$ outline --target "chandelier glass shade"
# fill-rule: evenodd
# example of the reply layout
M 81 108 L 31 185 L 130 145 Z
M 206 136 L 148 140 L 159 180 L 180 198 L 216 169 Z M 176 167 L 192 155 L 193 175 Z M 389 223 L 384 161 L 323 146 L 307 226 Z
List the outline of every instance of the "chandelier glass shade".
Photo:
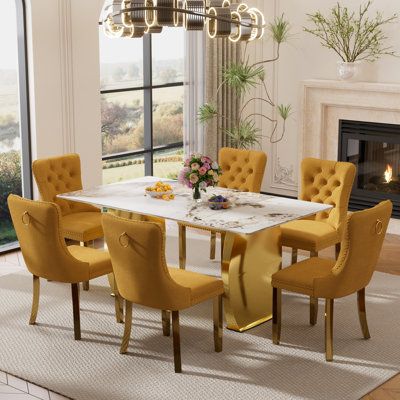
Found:
M 247 42 L 262 38 L 266 27 L 264 15 L 258 8 L 250 7 L 246 3 L 231 4 L 230 0 L 112 0 L 112 2 L 107 1 L 102 11 L 102 24 L 105 35 L 111 38 L 140 38 L 149 33 L 160 33 L 164 27 L 183 27 L 189 31 L 198 31 L 206 29 L 210 38 L 226 38 L 233 42 L 243 41 Z

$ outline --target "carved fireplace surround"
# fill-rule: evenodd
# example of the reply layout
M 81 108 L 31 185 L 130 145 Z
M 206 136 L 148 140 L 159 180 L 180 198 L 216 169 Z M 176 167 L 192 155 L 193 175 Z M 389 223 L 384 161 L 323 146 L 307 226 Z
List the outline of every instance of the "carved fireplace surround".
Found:
M 307 80 L 302 82 L 302 105 L 303 109 L 299 150 L 299 160 L 308 157 L 313 157 L 334 160 L 338 160 L 339 120 L 348 120 L 396 124 L 400 124 L 400 84 L 331 81 L 325 80 Z M 392 220 L 389 231 L 400 235 L 400 220 Z

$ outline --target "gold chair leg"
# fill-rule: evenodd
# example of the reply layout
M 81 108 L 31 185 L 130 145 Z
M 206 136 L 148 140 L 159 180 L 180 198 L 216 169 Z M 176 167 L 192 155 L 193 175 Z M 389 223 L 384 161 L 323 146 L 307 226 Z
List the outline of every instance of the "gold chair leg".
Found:
M 326 361 L 333 361 L 333 320 L 334 300 L 332 299 L 326 299 L 325 308 L 325 343 Z
M 210 259 L 213 260 L 215 259 L 216 254 L 216 232 L 211 231 L 210 236 Z
M 33 295 L 31 313 L 29 323 L 30 325 L 34 325 L 36 322 L 39 304 L 40 290 L 40 278 L 37 276 L 33 275 Z
M 280 343 L 281 329 L 281 304 L 282 290 L 277 288 L 273 288 L 273 308 L 272 327 L 272 331 L 273 343 L 277 345 L 281 344 Z
M 162 321 L 163 335 L 166 336 L 170 336 L 171 314 L 170 312 L 166 310 L 162 310 Z
M 318 257 L 318 251 L 310 251 L 310 255 L 311 259 L 313 257 Z
M 132 302 L 125 300 L 125 323 L 123 339 L 121 345 L 120 350 L 120 354 L 125 354 L 127 351 L 129 344 L 131 334 L 132 320 Z
M 182 371 L 181 358 L 180 339 L 179 318 L 179 311 L 172 311 L 172 316 L 173 338 L 174 360 L 175 373 L 181 373 Z
M 71 284 L 72 300 L 73 306 L 73 310 L 74 332 L 74 336 L 75 340 L 80 340 L 81 338 L 80 316 L 79 294 L 79 283 L 73 283 L 75 284 Z
M 357 297 L 358 309 L 359 319 L 363 335 L 365 339 L 370 339 L 370 335 L 367 320 L 366 314 L 365 293 L 365 288 L 364 288 L 357 292 Z
M 310 297 L 310 323 L 311 325 L 315 325 L 317 324 L 318 312 L 318 298 L 312 297 Z
M 117 323 L 123 323 L 123 311 L 124 313 L 123 306 L 123 298 L 120 296 L 114 274 L 110 273 L 109 275 L 108 273 L 108 278 L 112 293 L 114 297 L 115 311 L 116 319 Z
M 213 317 L 214 339 L 214 344 L 215 352 L 222 352 L 223 331 L 222 327 L 223 321 L 223 296 L 221 295 L 214 298 L 213 303 Z
M 89 291 L 89 281 L 84 281 L 86 282 L 82 282 L 82 289 L 85 291 Z M 88 242 L 80 242 L 80 246 L 85 247 L 89 247 L 88 244 Z
M 293 264 L 297 263 L 298 255 L 298 249 L 292 248 L 292 251 L 291 264 Z
M 186 265 L 186 226 L 182 224 L 179 224 L 179 265 L 180 269 L 185 269 Z

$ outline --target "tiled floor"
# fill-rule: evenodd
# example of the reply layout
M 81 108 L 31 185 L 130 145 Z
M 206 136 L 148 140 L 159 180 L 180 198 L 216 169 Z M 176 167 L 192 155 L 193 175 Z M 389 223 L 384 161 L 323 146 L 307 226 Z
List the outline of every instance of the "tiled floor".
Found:
M 61 400 L 67 398 L 15 377 L 0 371 L 0 400 L 32 400 L 36 399 L 49 400 Z M 391 235 L 387 235 L 377 269 L 380 271 L 400 275 L 399 259 L 400 251 L 400 236 Z M 399 374 L 364 397 L 362 400 L 400 400 L 400 374 Z M 24 268 L 24 262 L 20 252 L 14 252 L 0 256 L 0 276 L 13 273 Z M 329 251 L 324 251 L 320 256 L 327 257 L 331 257 L 334 253 Z

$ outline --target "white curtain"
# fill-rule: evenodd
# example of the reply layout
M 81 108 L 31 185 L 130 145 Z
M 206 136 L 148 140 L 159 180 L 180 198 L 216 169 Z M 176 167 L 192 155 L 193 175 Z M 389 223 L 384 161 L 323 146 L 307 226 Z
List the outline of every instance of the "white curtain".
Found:
M 184 150 L 186 155 L 196 152 L 204 153 L 204 127 L 199 123 L 197 114 L 199 108 L 205 101 L 205 34 L 201 31 L 188 31 L 185 35 L 185 52 L 184 56 L 185 64 L 185 84 L 184 107 Z

